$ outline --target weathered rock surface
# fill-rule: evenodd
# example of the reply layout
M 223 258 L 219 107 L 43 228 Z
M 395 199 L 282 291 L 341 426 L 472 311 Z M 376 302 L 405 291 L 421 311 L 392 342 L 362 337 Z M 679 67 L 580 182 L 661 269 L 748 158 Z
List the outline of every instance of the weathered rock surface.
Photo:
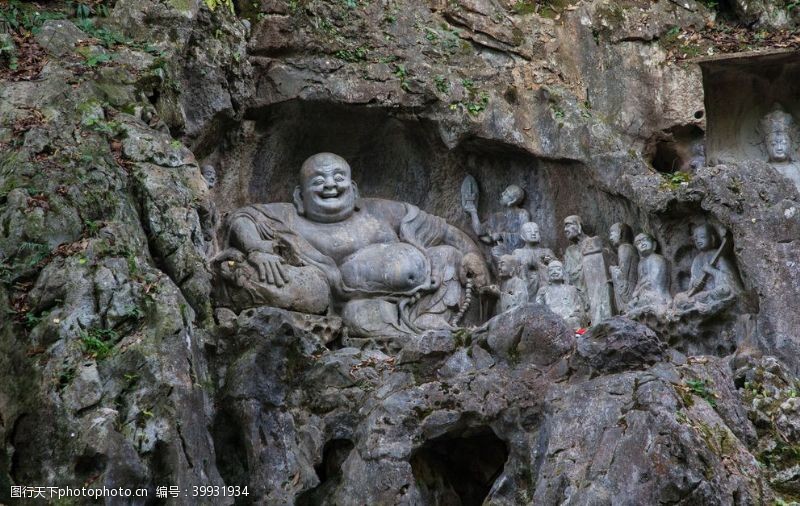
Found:
M 244 504 L 480 504 L 485 497 L 490 504 L 767 504 L 800 500 L 799 402 L 800 202 L 796 189 L 764 162 L 746 161 L 695 170 L 684 184 L 674 184 L 650 166 L 653 140 L 705 129 L 701 74 L 695 65 L 670 63 L 661 44 L 674 27 L 702 26 L 715 17 L 701 2 L 581 0 L 543 11 L 538 2 L 274 2 L 236 2 L 236 16 L 221 3 L 116 0 L 108 18 L 93 17 L 94 30 L 75 20 L 46 20 L 32 39 L 48 54 L 35 80 L 3 80 L 0 89 L 0 502 L 10 502 L 10 485 L 145 487 L 153 501 L 156 486 L 248 485 Z M 729 228 L 746 294 L 732 313 L 699 326 L 696 336 L 674 335 L 617 317 L 574 337 L 561 320 L 542 306 L 530 305 L 494 320 L 481 329 L 427 334 L 403 343 L 351 343 L 336 330 L 305 327 L 300 318 L 275 309 L 214 312 L 206 242 L 209 209 L 223 213 L 249 202 L 289 201 L 297 168 L 306 155 L 333 149 L 350 160 L 364 194 L 409 201 L 468 230 L 457 192 L 465 173 L 474 174 L 483 186 L 482 213 L 497 210 L 496 196 L 509 182 L 527 184 L 529 210 L 547 245 L 562 251 L 561 218 L 580 212 L 592 234 L 605 235 L 612 222 L 624 221 L 654 234 L 675 266 L 671 280 L 674 291 L 685 289 L 689 222 L 701 216 Z M 773 2 L 731 2 L 738 16 L 761 26 L 791 26 L 800 9 L 777 11 Z M 216 166 L 220 184 L 209 190 L 198 166 Z M 0 64 L 11 54 L 0 46 Z

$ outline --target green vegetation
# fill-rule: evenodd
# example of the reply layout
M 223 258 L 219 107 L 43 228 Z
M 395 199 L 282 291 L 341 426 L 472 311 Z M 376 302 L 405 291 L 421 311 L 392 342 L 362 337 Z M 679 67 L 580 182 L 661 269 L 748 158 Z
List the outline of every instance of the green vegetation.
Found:
M 405 66 L 406 65 L 394 63 L 394 69 L 393 74 L 400 80 L 400 84 L 401 88 L 405 91 L 409 91 L 408 72 Z
M 800 444 L 796 444 L 786 443 L 777 439 L 774 446 L 766 450 L 759 453 L 756 457 L 759 462 L 769 467 L 785 468 L 800 462 Z
M 662 189 L 669 190 L 675 190 L 683 185 L 688 183 L 691 179 L 691 175 L 685 172 L 681 171 L 674 171 L 676 172 L 662 174 L 663 180 L 660 186 Z
M 435 86 L 438 91 L 442 93 L 447 93 L 449 90 L 449 83 L 445 77 L 440 75 L 436 75 L 434 79 Z
M 22 242 L 19 247 L 16 254 L 0 262 L 0 282 L 8 284 L 18 278 L 26 276 L 42 262 L 49 257 L 51 251 L 49 245 L 31 242 Z M 11 257 L 16 260 L 10 262 Z
M 86 58 L 84 62 L 86 66 L 91 67 L 96 67 L 103 63 L 106 63 L 112 60 L 112 55 L 105 53 L 99 53 Z
M 233 0 L 204 0 L 205 5 L 207 6 L 209 10 L 214 11 L 219 7 L 227 8 L 231 13 L 234 13 L 234 9 Z
M 14 31 L 22 33 L 29 32 L 34 34 L 38 32 L 42 24 L 48 20 L 57 19 L 63 19 L 67 17 L 66 13 L 59 11 L 43 11 L 27 2 L 22 2 L 18 0 L 10 0 L 0 7 L 0 22 L 4 23 Z
M 466 92 L 467 100 L 460 102 L 455 102 L 450 104 L 450 109 L 455 110 L 462 109 L 472 116 L 477 116 L 487 108 L 489 101 L 489 95 L 488 93 L 477 88 L 473 80 L 469 78 L 463 78 L 461 83 Z
M 524 15 L 536 14 L 542 17 L 549 18 L 554 18 L 560 14 L 569 4 L 569 0 L 517 0 L 512 6 L 512 10 L 515 14 Z
M 709 388 L 707 381 L 703 380 L 687 380 L 685 384 L 688 389 L 692 394 L 702 398 L 708 402 L 708 404 L 715 408 L 716 406 L 716 395 Z
M 112 353 L 114 344 L 119 338 L 119 334 L 112 329 L 92 328 L 81 332 L 79 336 L 86 354 L 98 360 L 106 359 Z
M 471 346 L 473 339 L 472 333 L 467 329 L 463 328 L 459 328 L 452 333 L 455 343 L 456 347 L 467 347 Z
M 352 63 L 361 62 L 366 60 L 369 52 L 368 47 L 360 46 L 356 48 L 351 50 L 348 49 L 336 51 L 335 56 L 344 61 Z

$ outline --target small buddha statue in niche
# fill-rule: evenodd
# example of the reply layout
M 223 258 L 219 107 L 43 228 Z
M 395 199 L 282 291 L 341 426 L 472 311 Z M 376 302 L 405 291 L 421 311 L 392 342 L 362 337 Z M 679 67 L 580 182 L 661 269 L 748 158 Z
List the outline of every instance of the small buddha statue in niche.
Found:
M 800 166 L 797 161 L 795 141 L 797 132 L 796 124 L 792 115 L 784 111 L 777 103 L 769 113 L 761 119 L 760 126 L 768 162 L 782 175 L 793 182 L 796 188 L 800 191 Z

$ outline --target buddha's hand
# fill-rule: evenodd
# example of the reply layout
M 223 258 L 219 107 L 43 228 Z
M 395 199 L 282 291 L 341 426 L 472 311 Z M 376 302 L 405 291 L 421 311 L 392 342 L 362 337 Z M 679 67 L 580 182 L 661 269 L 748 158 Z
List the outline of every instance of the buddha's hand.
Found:
M 489 284 L 490 280 L 489 272 L 485 262 L 477 253 L 467 253 L 462 258 L 460 269 L 460 277 L 462 284 L 466 284 L 467 279 L 472 279 L 473 286 L 479 289 Z
M 248 261 L 257 269 L 260 281 L 277 287 L 281 287 L 289 283 L 289 279 L 284 270 L 283 265 L 283 261 L 281 257 L 274 254 L 258 251 L 253 251 L 248 254 Z

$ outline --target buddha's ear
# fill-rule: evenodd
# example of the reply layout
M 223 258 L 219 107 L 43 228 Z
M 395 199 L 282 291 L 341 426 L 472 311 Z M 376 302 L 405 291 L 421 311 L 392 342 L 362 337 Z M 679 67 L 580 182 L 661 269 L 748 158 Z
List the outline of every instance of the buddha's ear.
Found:
M 293 195 L 293 201 L 296 208 L 298 214 L 302 216 L 305 214 L 302 196 L 302 189 L 298 184 L 295 188 Z
M 357 184 L 355 181 L 351 181 L 352 186 L 354 194 L 354 209 L 356 210 L 360 210 L 362 206 L 361 198 Z

